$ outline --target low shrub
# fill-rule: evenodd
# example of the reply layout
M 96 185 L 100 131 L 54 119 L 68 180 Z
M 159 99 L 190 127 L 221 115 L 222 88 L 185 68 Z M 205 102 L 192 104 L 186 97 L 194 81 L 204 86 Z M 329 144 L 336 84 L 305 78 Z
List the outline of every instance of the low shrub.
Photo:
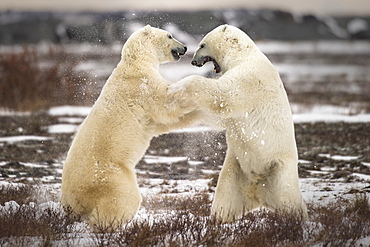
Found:
M 46 53 L 39 52 L 37 47 L 25 46 L 19 51 L 16 50 L 4 52 L 0 54 L 0 108 L 4 108 L 19 111 L 30 111 L 47 108 L 54 105 L 69 104 L 85 104 L 91 101 L 91 97 L 97 97 L 85 92 L 91 83 L 90 79 L 85 75 L 78 75 L 74 70 L 79 61 L 74 58 L 69 57 L 63 48 L 50 47 Z
M 208 194 L 203 192 L 197 195 L 158 195 L 144 198 L 144 202 L 138 216 L 118 230 L 114 230 L 110 227 L 92 229 L 83 223 L 78 223 L 81 219 L 72 215 L 70 211 L 63 210 L 59 203 L 51 201 L 40 203 L 31 202 L 29 198 L 36 198 L 30 195 L 32 190 L 26 185 L 17 191 L 9 191 L 10 196 L 3 200 L 0 210 L 0 245 L 11 246 L 173 246 L 255 246 L 259 247 L 272 246 L 357 246 L 358 240 L 370 236 L 370 207 L 369 198 L 364 194 L 359 194 L 351 199 L 338 199 L 328 204 L 308 204 L 309 216 L 308 221 L 298 215 L 286 213 L 273 212 L 266 209 L 255 210 L 246 214 L 233 223 L 222 223 L 209 216 L 211 202 Z M 5 202 L 13 196 L 13 201 Z M 11 187 L 2 187 L 3 191 Z M 1 190 L 1 196 L 6 194 Z

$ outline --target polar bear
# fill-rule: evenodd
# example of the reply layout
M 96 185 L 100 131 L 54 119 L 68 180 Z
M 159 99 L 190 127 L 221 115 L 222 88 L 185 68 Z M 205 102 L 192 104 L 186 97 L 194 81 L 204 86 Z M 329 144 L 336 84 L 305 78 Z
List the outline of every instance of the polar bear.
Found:
M 169 97 L 167 91 L 170 84 L 159 74 L 159 64 L 164 62 L 177 61 L 186 51 L 186 47 L 174 38 L 169 32 L 148 26 L 146 26 L 132 34 L 123 47 L 120 61 L 108 79 L 100 95 L 89 114 L 82 124 L 72 143 L 65 162 L 62 175 L 62 205 L 70 208 L 76 213 L 87 219 L 90 224 L 116 228 L 131 219 L 137 211 L 141 202 L 141 198 L 134 169 L 137 162 L 141 159 L 150 143 L 152 137 L 189 124 L 190 118 L 183 115 L 192 110 L 180 105 L 176 105 L 174 100 Z
M 223 74 L 217 79 L 209 79 L 199 76 L 190 76 L 170 86 L 170 92 L 186 100 L 193 102 L 205 113 L 204 118 L 209 123 L 213 122 L 215 126 L 225 128 L 228 148 L 225 160 L 219 177 L 211 210 L 212 215 L 225 222 L 230 222 L 239 217 L 245 212 L 262 206 L 275 210 L 290 212 L 297 212 L 306 215 L 306 207 L 303 201 L 298 182 L 298 158 L 291 111 L 285 89 L 277 71 L 265 55 L 259 50 L 255 44 L 244 32 L 237 28 L 229 25 L 222 25 L 207 34 L 200 43 L 199 47 L 194 56 L 192 64 L 199 67 L 210 61 L 214 62 L 215 72 Z

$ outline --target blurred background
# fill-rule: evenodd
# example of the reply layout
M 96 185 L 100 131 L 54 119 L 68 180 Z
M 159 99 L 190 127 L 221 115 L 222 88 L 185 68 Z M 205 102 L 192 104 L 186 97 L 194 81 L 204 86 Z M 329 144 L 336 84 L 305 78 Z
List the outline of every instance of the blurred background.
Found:
M 278 68 L 287 89 L 294 114 L 309 111 L 332 112 L 344 114 L 370 113 L 370 0 L 342 0 L 284 1 L 262 0 L 196 1 L 192 0 L 176 2 L 163 0 L 147 1 L 140 0 L 132 1 L 109 0 L 105 1 L 79 0 L 54 1 L 46 0 L 1 0 L 0 8 L 0 108 L 14 110 L 34 110 L 46 108 L 52 105 L 75 104 L 92 105 L 109 75 L 119 60 L 122 45 L 132 32 L 147 24 L 168 30 L 189 47 L 189 53 L 178 63 L 161 66 L 162 75 L 173 82 L 191 74 L 212 76 L 211 65 L 200 68 L 193 68 L 189 63 L 198 43 L 205 34 L 217 26 L 226 23 L 237 26 L 247 33 Z
M 40 0 L 31 1 L 23 0 L 14 1 L 10 0 L 3 0 L 0 4 L 1 17 L 0 42 L 4 44 L 25 43 L 33 43 L 47 40 L 54 43 L 63 42 L 101 42 L 108 43 L 125 38 L 130 34 L 132 25 L 139 23 L 152 25 L 163 28 L 167 25 L 174 24 L 181 30 L 193 36 L 206 33 L 219 24 L 228 23 L 240 27 L 255 39 L 304 40 L 327 39 L 370 39 L 369 25 L 370 7 L 370 2 L 366 0 L 359 0 L 349 1 L 345 0 L 281 1 L 264 0 L 260 1 L 255 0 L 245 1 L 238 0 L 224 1 L 183 1 L 179 3 L 165 0 L 145 1 L 121 1 L 115 0 L 103 1 L 81 0 L 54 1 Z

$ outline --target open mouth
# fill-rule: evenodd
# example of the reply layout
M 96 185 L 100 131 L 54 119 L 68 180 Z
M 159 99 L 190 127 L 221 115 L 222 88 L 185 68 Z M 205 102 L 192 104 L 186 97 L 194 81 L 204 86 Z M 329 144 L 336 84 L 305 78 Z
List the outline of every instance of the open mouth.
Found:
M 173 57 L 175 60 L 179 60 L 180 58 L 180 53 L 174 50 L 171 50 L 171 53 Z
M 181 56 L 185 54 L 187 49 L 185 46 L 183 49 L 178 48 L 176 49 L 172 49 L 171 52 L 172 55 L 175 60 L 179 60 Z
M 217 73 L 220 73 L 221 72 L 221 68 L 215 59 L 209 56 L 203 56 L 205 57 L 201 57 L 200 61 L 202 62 L 198 63 L 198 61 L 194 60 L 192 61 L 192 65 L 199 67 L 201 67 L 206 63 L 210 61 L 212 61 L 214 66 L 214 70 L 213 71 Z

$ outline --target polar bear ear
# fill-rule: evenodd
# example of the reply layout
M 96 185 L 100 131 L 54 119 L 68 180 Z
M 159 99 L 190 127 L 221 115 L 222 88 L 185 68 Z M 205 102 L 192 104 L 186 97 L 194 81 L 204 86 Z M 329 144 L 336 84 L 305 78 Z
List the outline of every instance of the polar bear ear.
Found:
M 149 25 L 147 25 L 145 26 L 143 32 L 144 30 L 144 34 L 149 34 L 151 31 L 151 26 Z

